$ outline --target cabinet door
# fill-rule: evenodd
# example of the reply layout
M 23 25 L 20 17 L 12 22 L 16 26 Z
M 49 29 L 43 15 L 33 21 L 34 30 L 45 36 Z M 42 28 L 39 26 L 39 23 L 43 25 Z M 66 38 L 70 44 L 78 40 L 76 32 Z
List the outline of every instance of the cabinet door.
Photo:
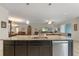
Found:
M 52 54 L 52 50 L 51 41 L 45 41 L 41 40 L 43 41 L 30 41 L 28 45 L 28 55 L 31 56 L 51 56 Z
M 52 54 L 52 41 L 44 41 L 41 43 L 40 50 L 40 56 L 51 56 Z
M 40 47 L 36 46 L 29 46 L 28 49 L 28 56 L 40 56 Z
M 4 46 L 3 50 L 4 48 L 3 55 L 6 56 L 14 56 L 14 41 L 10 41 L 6 40 L 8 41 L 4 40 Z
M 39 56 L 40 54 L 40 50 L 39 43 L 41 42 L 37 41 L 28 41 L 28 56 Z
M 41 46 L 40 49 L 40 56 L 51 56 L 52 54 L 51 47 L 47 46 Z
M 20 40 L 22 41 L 15 41 L 15 56 L 27 56 L 27 42 L 25 41 Z
M 37 41 L 33 40 L 35 41 L 24 41 L 20 40 L 22 41 L 18 40 L 20 41 L 4 41 L 4 55 L 7 56 L 51 56 L 52 54 L 52 50 L 51 41 L 44 41 L 42 40 L 43 41 L 38 40 L 40 41 L 35 40 Z

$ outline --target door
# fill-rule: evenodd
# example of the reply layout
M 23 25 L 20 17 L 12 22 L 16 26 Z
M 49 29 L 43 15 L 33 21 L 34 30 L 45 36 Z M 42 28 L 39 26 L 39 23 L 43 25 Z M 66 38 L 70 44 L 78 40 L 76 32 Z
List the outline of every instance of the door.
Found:
M 31 35 L 32 33 L 32 31 L 31 33 L 32 29 L 31 25 L 28 25 L 27 30 L 27 35 Z

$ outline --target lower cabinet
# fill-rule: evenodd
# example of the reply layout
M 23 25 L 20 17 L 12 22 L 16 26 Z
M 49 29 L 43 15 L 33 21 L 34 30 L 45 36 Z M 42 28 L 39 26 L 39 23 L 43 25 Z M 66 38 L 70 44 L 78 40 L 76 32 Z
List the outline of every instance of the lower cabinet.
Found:
M 14 41 L 10 41 L 6 40 L 8 41 L 4 41 L 4 46 L 3 44 L 4 49 L 3 47 L 4 51 L 3 49 L 3 55 L 6 56 L 14 56 Z
M 52 46 L 51 41 L 29 41 L 29 42 L 28 46 L 29 44 L 28 49 L 28 55 L 31 56 L 51 56 L 52 54 Z
M 18 56 L 27 56 L 27 51 L 28 53 L 27 48 L 28 50 L 27 46 L 27 42 L 25 41 L 15 41 L 14 44 L 15 44 L 14 47 L 15 54 L 13 55 Z
M 51 47 L 47 46 L 41 46 L 40 49 L 40 55 L 43 56 L 52 56 L 52 51 Z
M 20 40 L 22 41 L 16 40 L 18 41 L 12 41 L 4 40 L 4 56 L 51 56 L 52 54 L 52 46 L 51 41 L 42 41 L 44 40 L 40 41 L 24 41 Z
M 40 56 L 40 47 L 38 46 L 30 46 L 28 49 L 28 56 Z

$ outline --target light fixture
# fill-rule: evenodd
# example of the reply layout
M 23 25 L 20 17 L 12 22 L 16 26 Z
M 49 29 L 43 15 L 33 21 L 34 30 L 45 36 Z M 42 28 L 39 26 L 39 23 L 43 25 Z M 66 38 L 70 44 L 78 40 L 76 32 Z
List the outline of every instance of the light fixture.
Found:
M 50 24 L 54 24 L 55 23 L 54 20 L 50 19 L 44 21 L 46 22 L 46 23 L 50 25 Z
M 11 15 L 8 19 L 13 22 L 24 22 L 23 19 L 16 17 L 11 17 Z
M 27 25 L 31 23 L 30 22 L 29 20 L 26 20 L 26 23 Z
M 52 24 L 54 22 L 51 20 L 46 20 L 47 25 L 48 24 Z
M 48 24 L 52 24 L 52 21 L 48 21 Z
M 50 6 L 53 4 L 51 3 L 47 4 Z
M 20 25 L 14 24 L 11 25 L 14 27 L 16 27 Z
M 30 3 L 26 3 L 26 5 L 30 5 Z

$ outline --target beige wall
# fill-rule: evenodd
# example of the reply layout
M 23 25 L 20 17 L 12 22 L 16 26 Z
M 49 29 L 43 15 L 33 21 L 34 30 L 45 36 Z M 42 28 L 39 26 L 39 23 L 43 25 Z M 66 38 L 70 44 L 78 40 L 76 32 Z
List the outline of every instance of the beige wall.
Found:
M 8 11 L 2 7 L 0 7 L 0 56 L 4 55 L 3 54 L 3 39 L 8 39 L 8 33 L 9 29 L 8 22 L 8 18 L 9 14 L 8 16 Z M 6 23 L 6 28 L 1 28 L 1 21 L 5 21 Z
M 3 40 L 0 40 L 0 56 L 3 56 Z
M 75 56 L 79 56 L 79 41 L 75 40 L 73 42 L 74 49 L 73 47 L 73 55 Z
M 0 7 L 0 39 L 8 39 L 8 18 L 9 14 L 8 16 L 8 11 L 2 7 Z M 6 28 L 1 28 L 1 21 L 5 21 L 6 23 Z
M 73 28 L 72 33 L 72 38 L 75 40 L 79 40 L 79 19 L 75 18 L 74 18 L 72 22 L 72 30 Z M 74 24 L 77 24 L 77 31 L 74 31 Z
M 75 18 L 74 18 L 72 22 L 72 30 L 73 28 L 72 33 L 73 45 L 73 55 L 75 56 L 79 56 L 79 19 Z M 77 24 L 77 31 L 74 31 L 74 24 Z

